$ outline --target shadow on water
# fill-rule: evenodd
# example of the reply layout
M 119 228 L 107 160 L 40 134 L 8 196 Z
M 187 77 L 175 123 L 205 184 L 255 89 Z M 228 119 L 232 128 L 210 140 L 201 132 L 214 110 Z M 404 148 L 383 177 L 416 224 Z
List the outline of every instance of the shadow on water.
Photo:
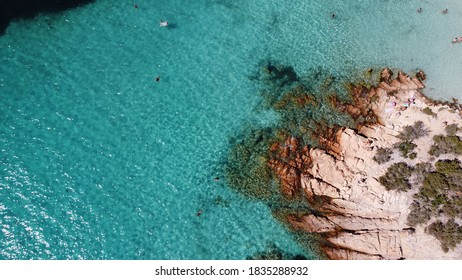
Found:
M 2 0 L 0 3 L 0 35 L 3 35 L 10 22 L 13 20 L 22 18 L 29 19 L 35 16 L 40 13 L 57 13 L 65 10 L 75 8 L 87 4 L 95 2 L 95 0 L 39 0 L 41 1 L 33 0 Z
M 173 29 L 177 29 L 179 27 L 177 23 L 171 23 L 169 22 L 168 26 L 167 24 L 167 29 L 170 29 L 168 30 Z
M 305 260 L 309 259 L 305 256 L 300 254 L 295 255 L 288 253 L 284 251 L 275 244 L 274 243 L 270 243 L 265 247 L 267 247 L 265 251 L 261 252 L 259 252 L 253 255 L 246 258 L 248 260 Z

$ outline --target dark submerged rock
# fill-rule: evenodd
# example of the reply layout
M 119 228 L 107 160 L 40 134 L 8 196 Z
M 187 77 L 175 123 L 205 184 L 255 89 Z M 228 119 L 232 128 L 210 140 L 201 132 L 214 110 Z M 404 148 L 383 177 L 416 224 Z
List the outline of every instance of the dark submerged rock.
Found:
M 11 21 L 16 19 L 23 18 L 32 18 L 39 13 L 47 12 L 50 13 L 56 13 L 65 10 L 73 8 L 86 4 L 94 2 L 96 0 L 2 0 L 0 3 L 0 35 L 4 34 L 5 31 Z

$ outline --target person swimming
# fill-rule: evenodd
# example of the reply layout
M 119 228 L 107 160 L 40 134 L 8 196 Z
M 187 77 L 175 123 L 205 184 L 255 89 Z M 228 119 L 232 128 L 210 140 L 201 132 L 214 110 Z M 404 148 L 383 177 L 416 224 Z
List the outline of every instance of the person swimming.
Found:
M 455 37 L 452 41 L 452 43 L 460 42 L 458 40 L 460 39 L 456 37 L 456 39 Z
M 168 22 L 166 21 L 160 20 L 159 26 L 163 27 L 167 27 L 168 26 Z
M 442 11 L 443 14 L 447 14 L 448 13 L 448 9 L 446 9 Z

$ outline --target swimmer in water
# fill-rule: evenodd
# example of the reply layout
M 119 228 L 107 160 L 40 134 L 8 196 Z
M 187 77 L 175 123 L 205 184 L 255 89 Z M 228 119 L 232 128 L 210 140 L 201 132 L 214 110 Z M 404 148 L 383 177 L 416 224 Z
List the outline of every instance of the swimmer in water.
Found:
M 155 79 L 156 82 L 159 82 L 160 80 L 160 76 L 157 76 Z
M 168 26 L 168 22 L 166 21 L 160 20 L 159 26 L 164 27 Z
M 203 210 L 199 210 L 196 214 L 196 216 L 200 216 L 203 212 Z

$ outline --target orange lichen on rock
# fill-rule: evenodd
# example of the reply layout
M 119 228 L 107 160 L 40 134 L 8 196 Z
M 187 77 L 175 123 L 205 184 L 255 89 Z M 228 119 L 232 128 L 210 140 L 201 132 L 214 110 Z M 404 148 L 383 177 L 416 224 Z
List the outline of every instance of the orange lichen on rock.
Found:
M 281 183 L 281 191 L 285 197 L 293 197 L 300 188 L 301 174 L 307 171 L 311 162 L 308 152 L 309 148 L 308 146 L 300 147 L 299 141 L 294 137 L 289 136 L 283 143 L 275 143 L 270 147 L 271 156 L 268 162 L 269 167 L 274 171 Z
M 392 71 L 388 68 L 384 68 L 381 72 L 380 77 L 380 82 L 390 83 L 392 75 L 393 75 Z
M 369 124 L 374 124 L 378 122 L 378 119 L 373 109 L 374 100 L 377 100 L 379 96 L 379 93 L 376 88 L 373 87 L 369 89 L 363 85 L 357 84 L 349 84 L 348 89 L 352 102 L 345 102 L 340 100 L 335 96 L 329 96 L 328 101 L 331 106 L 340 112 L 346 113 L 352 117 L 356 122 L 358 126 Z M 384 85 L 387 85 L 384 81 Z
M 416 75 L 417 76 L 412 78 L 406 74 L 399 70 L 396 80 L 391 78 L 392 72 L 386 67 L 382 72 L 380 82 L 377 88 L 384 90 L 388 94 L 395 94 L 399 90 L 416 90 L 424 88 L 424 84 L 422 82 L 426 77 L 423 71 L 419 71 Z
M 313 136 L 317 137 L 320 146 L 324 149 L 330 154 L 336 157 L 340 157 L 341 155 L 341 149 L 339 143 L 340 138 L 344 128 L 339 126 L 335 126 L 333 127 L 329 127 L 325 128 L 319 127 L 318 131 L 313 133 Z

